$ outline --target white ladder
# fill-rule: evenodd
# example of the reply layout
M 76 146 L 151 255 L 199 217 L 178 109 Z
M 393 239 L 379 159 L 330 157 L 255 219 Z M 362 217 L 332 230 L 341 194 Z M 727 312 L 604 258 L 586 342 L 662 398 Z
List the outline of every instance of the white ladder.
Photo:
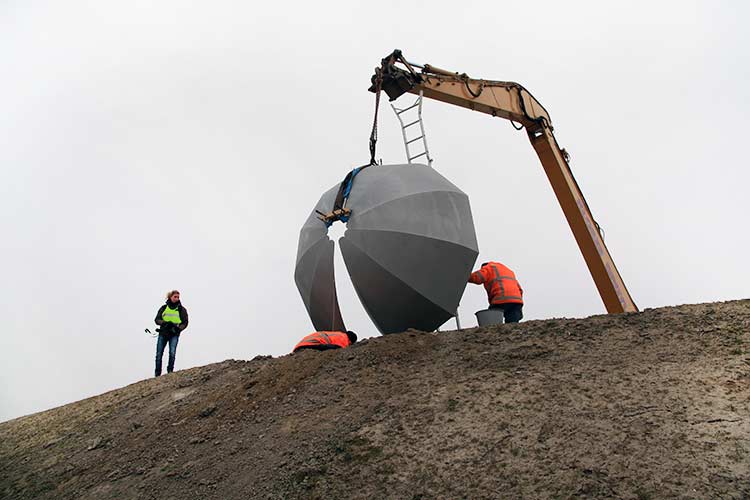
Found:
M 423 93 L 421 90 L 419 96 L 412 105 L 402 109 L 397 108 L 391 103 L 392 108 L 401 125 L 403 139 L 404 141 L 408 163 L 412 163 L 416 159 L 425 156 L 431 168 L 433 160 L 429 153 L 422 117 L 422 109 Z M 412 118 L 407 124 L 402 116 L 403 113 L 416 109 L 416 120 L 412 112 Z M 410 137 L 406 130 L 418 124 L 419 126 L 419 135 Z M 417 151 L 413 156 L 410 147 L 416 146 L 414 143 L 420 140 L 423 147 L 423 151 Z

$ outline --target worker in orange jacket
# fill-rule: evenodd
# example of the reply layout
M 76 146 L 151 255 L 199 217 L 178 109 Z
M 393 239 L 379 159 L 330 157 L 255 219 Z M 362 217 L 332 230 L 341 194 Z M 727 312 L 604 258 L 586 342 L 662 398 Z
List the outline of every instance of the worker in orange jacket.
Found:
M 357 335 L 351 331 L 318 331 L 306 336 L 293 348 L 293 353 L 303 349 L 309 349 L 322 351 L 324 350 L 345 348 L 353 344 L 357 341 Z
M 483 284 L 487 292 L 490 309 L 499 309 L 503 310 L 505 323 L 512 323 L 519 322 L 522 318 L 523 298 L 523 290 L 513 271 L 501 263 L 497 262 L 487 262 L 482 264 L 480 269 L 471 274 L 468 281 L 474 284 Z

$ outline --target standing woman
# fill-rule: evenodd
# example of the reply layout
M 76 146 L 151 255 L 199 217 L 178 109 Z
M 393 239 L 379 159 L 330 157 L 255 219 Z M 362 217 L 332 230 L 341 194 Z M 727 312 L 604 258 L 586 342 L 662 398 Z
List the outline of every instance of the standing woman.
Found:
M 177 290 L 173 290 L 167 293 L 167 299 L 165 304 L 159 309 L 155 318 L 155 323 L 160 326 L 157 340 L 156 351 L 156 356 L 155 377 L 160 376 L 162 371 L 162 363 L 163 353 L 166 345 L 169 344 L 169 357 L 167 369 L 167 373 L 171 373 L 174 369 L 175 357 L 180 334 L 188 325 L 188 314 L 186 308 L 180 303 L 180 292 Z

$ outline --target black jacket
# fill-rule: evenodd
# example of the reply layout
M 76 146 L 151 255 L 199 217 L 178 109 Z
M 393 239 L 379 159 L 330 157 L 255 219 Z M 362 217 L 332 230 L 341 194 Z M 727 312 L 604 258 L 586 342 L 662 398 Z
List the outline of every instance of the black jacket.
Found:
M 176 328 L 174 333 L 180 334 L 188 325 L 188 313 L 186 308 L 182 304 L 178 302 L 177 306 L 180 319 L 180 324 Z M 162 319 L 162 315 L 167 306 L 167 303 L 166 303 L 160 307 L 155 318 L 155 323 L 160 326 L 165 323 Z M 171 303 L 168 304 L 173 305 Z

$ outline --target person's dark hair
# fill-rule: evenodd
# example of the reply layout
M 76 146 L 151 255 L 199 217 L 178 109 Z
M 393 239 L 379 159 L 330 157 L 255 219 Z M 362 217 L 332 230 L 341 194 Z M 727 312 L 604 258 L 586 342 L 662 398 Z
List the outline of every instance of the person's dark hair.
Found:
M 357 336 L 355 332 L 351 331 L 347 331 L 346 333 L 348 338 L 349 338 L 350 343 L 353 344 L 357 342 Z
M 483 267 L 489 264 L 489 262 L 486 262 L 482 263 L 480 267 Z

